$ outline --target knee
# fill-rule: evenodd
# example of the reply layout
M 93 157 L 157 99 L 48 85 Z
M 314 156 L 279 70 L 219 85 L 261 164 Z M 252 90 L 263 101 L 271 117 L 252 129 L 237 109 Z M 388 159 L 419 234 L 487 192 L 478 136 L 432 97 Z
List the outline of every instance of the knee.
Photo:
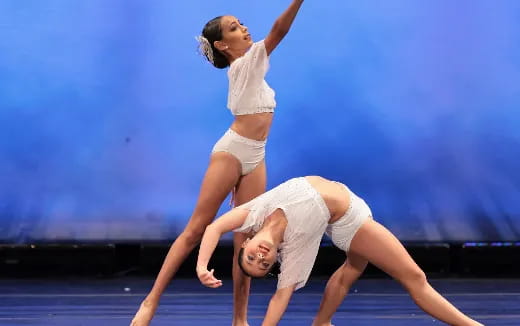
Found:
M 195 246 L 200 243 L 201 240 L 203 236 L 205 229 L 205 227 L 188 227 L 183 231 L 182 235 L 187 243 L 192 246 Z
M 411 290 L 415 289 L 420 288 L 427 284 L 427 278 L 424 272 L 418 267 L 417 268 L 407 271 L 401 279 L 401 283 L 408 289 Z

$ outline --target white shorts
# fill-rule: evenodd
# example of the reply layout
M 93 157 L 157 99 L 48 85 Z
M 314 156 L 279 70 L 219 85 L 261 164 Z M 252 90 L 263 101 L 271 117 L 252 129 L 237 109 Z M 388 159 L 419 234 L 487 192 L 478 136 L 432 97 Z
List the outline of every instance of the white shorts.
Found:
M 349 207 L 343 216 L 333 223 L 328 225 L 326 233 L 331 239 L 335 246 L 344 251 L 348 252 L 352 240 L 358 230 L 367 219 L 372 218 L 372 212 L 366 202 L 355 194 L 346 186 L 342 184 L 350 193 L 350 203 Z
M 229 129 L 219 140 L 213 147 L 212 153 L 219 152 L 226 152 L 236 157 L 241 164 L 242 171 L 241 174 L 246 175 L 255 169 L 265 158 L 265 149 L 266 141 L 260 141 L 247 138 L 240 135 L 233 130 Z

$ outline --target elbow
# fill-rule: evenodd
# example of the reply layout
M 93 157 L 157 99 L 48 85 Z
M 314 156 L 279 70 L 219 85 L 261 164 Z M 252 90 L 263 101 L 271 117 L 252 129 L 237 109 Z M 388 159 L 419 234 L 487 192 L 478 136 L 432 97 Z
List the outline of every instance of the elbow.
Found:
M 289 300 L 291 296 L 292 292 L 288 292 L 286 291 L 278 292 L 278 291 L 273 295 L 272 300 L 278 304 L 284 303 L 286 304 Z
M 205 229 L 204 233 L 213 233 L 217 232 L 216 228 L 214 224 L 215 223 L 212 223 L 208 225 Z
M 217 236 L 217 237 L 221 237 L 224 232 L 222 230 L 219 226 L 218 224 L 213 223 L 209 225 L 208 225 L 205 230 L 205 233 Z

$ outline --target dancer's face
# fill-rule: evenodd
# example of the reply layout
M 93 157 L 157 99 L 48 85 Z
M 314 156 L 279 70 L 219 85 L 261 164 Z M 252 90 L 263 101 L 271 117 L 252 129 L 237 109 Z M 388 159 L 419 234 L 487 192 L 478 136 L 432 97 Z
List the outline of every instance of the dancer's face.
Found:
M 263 277 L 270 271 L 277 258 L 277 248 L 271 243 L 265 240 L 256 239 L 254 237 L 245 241 L 242 246 L 245 249 L 242 257 L 242 266 L 251 276 L 258 277 Z
M 240 21 L 236 17 L 232 16 L 223 16 L 220 22 L 222 34 L 222 40 L 215 42 L 215 45 L 220 51 L 225 52 L 227 51 L 232 52 L 246 52 L 249 47 L 254 43 L 250 35 L 246 26 L 242 25 Z

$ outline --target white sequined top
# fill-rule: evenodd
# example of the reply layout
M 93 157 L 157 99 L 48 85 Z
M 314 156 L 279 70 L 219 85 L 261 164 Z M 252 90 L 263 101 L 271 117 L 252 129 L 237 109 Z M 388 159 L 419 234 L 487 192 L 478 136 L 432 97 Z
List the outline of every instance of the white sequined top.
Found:
M 305 178 L 294 178 L 284 183 L 263 194 L 251 201 L 238 207 L 250 211 L 242 226 L 238 228 L 233 232 L 255 233 L 260 230 L 266 218 L 279 208 L 283 210 L 288 222 L 284 235 L 283 241 L 279 249 L 279 257 L 281 272 L 278 277 L 278 290 L 296 284 L 295 291 L 305 285 L 311 273 L 319 248 L 321 240 L 330 219 L 330 213 L 322 197 L 310 184 Z
M 228 103 L 228 107 L 231 111 L 233 115 L 242 115 L 269 112 L 273 112 L 276 105 L 275 98 L 275 93 L 269 86 L 264 78 L 269 66 L 269 58 L 263 40 L 253 44 L 245 55 L 233 61 L 228 71 L 229 84 Z

